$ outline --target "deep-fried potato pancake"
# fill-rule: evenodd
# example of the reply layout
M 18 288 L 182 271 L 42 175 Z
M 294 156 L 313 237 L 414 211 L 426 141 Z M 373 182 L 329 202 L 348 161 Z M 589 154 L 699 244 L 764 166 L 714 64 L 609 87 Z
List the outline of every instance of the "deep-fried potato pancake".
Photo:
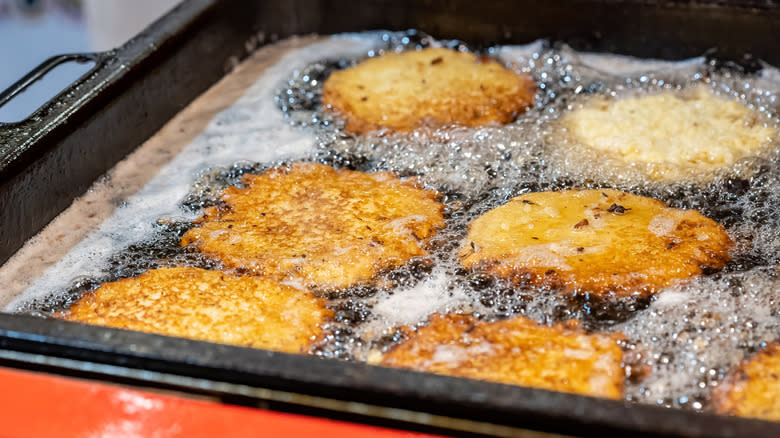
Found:
M 388 128 L 395 131 L 409 131 L 422 126 L 436 126 L 458 124 L 473 127 L 494 123 L 508 123 L 530 106 L 534 100 L 535 84 L 529 76 L 515 73 L 493 60 L 442 48 L 431 48 L 423 50 L 389 54 L 368 60 L 350 69 L 335 72 L 324 82 L 322 102 L 326 109 L 334 110 L 346 118 L 346 130 L 356 133 L 364 133 L 382 128 Z
M 344 288 L 367 282 L 378 272 L 402 266 L 412 258 L 427 255 L 426 243 L 443 224 L 443 205 L 436 201 L 437 192 L 419 188 L 413 180 L 399 179 L 389 172 L 367 173 L 335 169 L 321 164 L 300 163 L 288 168 L 277 168 L 260 175 L 244 175 L 244 188 L 229 187 L 222 192 L 221 198 L 227 208 L 209 208 L 199 222 L 199 226 L 188 231 L 182 239 L 182 245 L 194 245 L 199 251 L 219 259 L 228 267 L 323 289 Z
M 739 159 L 753 154 L 768 144 L 777 133 L 760 120 L 756 112 L 736 101 L 720 98 L 700 87 L 686 92 L 668 92 L 656 95 L 628 98 L 612 101 L 600 96 L 593 97 L 584 108 L 571 112 L 563 118 L 562 123 L 574 141 L 595 149 L 613 154 L 628 163 L 646 163 L 649 174 L 654 179 L 676 179 L 690 170 L 701 171 L 730 165 Z
M 456 315 L 434 315 L 428 325 L 419 329 L 407 340 L 384 355 L 381 362 L 383 366 L 410 368 L 415 370 L 498 382 L 615 399 L 623 397 L 624 373 L 621 367 L 623 353 L 617 342 L 622 338 L 617 335 L 589 335 L 578 329 L 572 320 L 569 324 L 551 327 L 541 326 L 526 318 L 518 317 L 498 322 L 487 323 L 470 316 Z
M 670 208 L 659 201 L 614 190 L 573 190 L 569 191 L 531 193 L 511 199 L 509 203 L 490 211 L 470 223 L 468 236 L 460 252 L 462 264 L 468 268 L 478 269 L 518 282 L 592 293 L 598 296 L 647 296 L 679 279 L 684 279 L 700 274 L 703 267 L 720 269 L 731 259 L 728 252 L 733 243 L 721 225 L 695 211 Z
M 270 280 L 252 276 L 236 276 L 218 271 L 184 267 L 153 269 L 139 276 L 103 284 L 96 290 L 85 295 L 60 316 L 72 321 L 236 345 L 290 352 L 303 352 L 322 334 L 321 326 L 333 313 L 324 307 L 324 300 L 316 298 L 309 292 L 296 289 Z
M 744 362 L 731 371 L 727 377 L 716 390 L 713 396 L 713 401 L 716 411 L 720 413 L 757 418 L 773 421 L 780 421 L 780 344 L 774 343 L 769 345 L 749 360 Z

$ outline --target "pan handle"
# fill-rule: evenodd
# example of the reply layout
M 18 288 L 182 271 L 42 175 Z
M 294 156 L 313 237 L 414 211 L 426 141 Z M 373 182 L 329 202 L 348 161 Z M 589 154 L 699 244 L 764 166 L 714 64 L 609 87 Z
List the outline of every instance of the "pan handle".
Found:
M 84 64 L 91 62 L 95 62 L 95 68 L 99 66 L 101 61 L 107 57 L 107 53 L 102 52 L 96 53 L 82 53 L 57 55 L 49 58 L 40 64 L 29 72 L 19 80 L 6 89 L 0 92 L 0 107 L 2 107 L 33 84 L 42 79 L 45 75 L 58 66 L 70 62 L 74 62 Z M 93 68 L 85 74 L 91 73 L 94 69 Z

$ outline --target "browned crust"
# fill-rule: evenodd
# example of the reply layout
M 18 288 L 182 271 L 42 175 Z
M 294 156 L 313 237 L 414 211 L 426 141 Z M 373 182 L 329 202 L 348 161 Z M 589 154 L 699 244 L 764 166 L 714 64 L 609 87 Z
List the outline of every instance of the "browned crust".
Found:
M 326 110 L 333 111 L 345 118 L 347 131 L 360 134 L 382 129 L 404 132 L 425 126 L 433 127 L 457 124 L 470 127 L 477 127 L 492 123 L 509 123 L 533 104 L 536 84 L 528 75 L 515 73 L 491 59 L 441 48 L 430 48 L 422 50 L 393 54 L 367 60 L 355 67 L 331 74 L 324 84 L 322 102 Z
M 702 267 L 721 269 L 730 259 L 729 251 L 733 244 L 723 226 L 694 211 L 669 208 L 659 201 L 614 190 L 586 190 L 534 193 L 514 198 L 508 203 L 489 212 L 471 223 L 468 236 L 460 252 L 461 261 L 465 267 L 508 279 L 515 283 L 588 292 L 602 297 L 649 296 L 661 288 L 702 273 Z
M 711 398 L 713 408 L 717 413 L 764 419 L 772 421 L 780 421 L 780 343 L 771 343 L 748 360 L 743 361 L 732 369 L 714 391 Z
M 430 239 L 444 223 L 442 203 L 437 202 L 438 194 L 434 191 L 420 188 L 414 180 L 397 178 L 389 172 L 367 173 L 336 169 L 316 163 L 299 163 L 289 167 L 272 169 L 261 175 L 244 175 L 244 188 L 229 187 L 220 194 L 226 208 L 209 208 L 196 226 L 183 236 L 181 243 L 222 261 L 226 267 L 252 274 L 268 276 L 285 281 L 300 282 L 307 286 L 325 290 L 343 288 L 370 282 L 378 272 L 399 267 L 414 258 L 428 255 L 427 246 Z
M 427 326 L 420 328 L 407 339 L 384 355 L 381 362 L 383 366 L 408 368 L 420 371 L 520 385 L 607 398 L 618 399 L 623 396 L 625 374 L 622 368 L 623 352 L 617 342 L 624 338 L 618 334 L 585 334 L 574 320 L 551 327 L 541 326 L 526 318 L 519 317 L 497 322 L 483 322 L 471 316 L 459 315 L 434 315 Z
M 139 276 L 103 284 L 97 290 L 88 293 L 59 316 L 71 321 L 201 340 L 289 352 L 305 352 L 311 344 L 323 334 L 322 326 L 332 315 L 332 311 L 325 308 L 325 301 L 315 297 L 309 292 L 292 288 L 264 278 L 247 276 L 242 277 L 216 271 L 184 267 L 153 269 Z

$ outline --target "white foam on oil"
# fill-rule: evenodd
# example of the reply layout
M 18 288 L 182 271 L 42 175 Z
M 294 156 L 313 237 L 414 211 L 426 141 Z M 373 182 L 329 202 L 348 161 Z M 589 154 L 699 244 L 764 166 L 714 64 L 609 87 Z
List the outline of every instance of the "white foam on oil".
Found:
M 274 103 L 274 90 L 293 70 L 324 57 L 361 56 L 377 44 L 374 38 L 357 35 L 340 35 L 290 52 L 261 76 L 235 104 L 215 117 L 200 135 L 179 154 L 159 171 L 157 176 L 138 192 L 127 198 L 99 228 L 78 244 L 57 264 L 47 269 L 41 277 L 5 307 L 5 311 L 13 311 L 29 301 L 67 288 L 73 280 L 80 277 L 97 276 L 104 270 L 109 256 L 153 233 L 155 222 L 160 218 L 193 219 L 195 215 L 180 208 L 179 204 L 189 191 L 199 172 L 214 166 L 228 166 L 240 160 L 268 162 L 305 155 L 313 149 L 314 141 L 311 132 L 290 126 Z
M 447 271 L 441 267 L 437 267 L 426 279 L 412 286 L 398 290 L 380 292 L 372 298 L 372 319 L 369 323 L 369 330 L 377 333 L 401 325 L 414 325 L 425 321 L 431 315 L 435 313 L 472 312 L 472 298 L 466 295 L 462 288 L 451 284 L 451 277 Z
M 370 309 L 366 320 L 357 326 L 347 342 L 343 342 L 350 357 L 359 360 L 374 360 L 381 351 L 391 346 L 381 340 L 385 338 L 397 338 L 399 329 L 404 327 L 412 329 L 426 323 L 431 315 L 438 314 L 470 314 L 486 310 L 463 287 L 453 282 L 452 273 L 448 267 L 438 264 L 421 280 L 410 285 L 405 285 L 389 290 L 381 290 L 371 296 L 361 300 L 366 309 Z M 324 356 L 337 356 L 339 349 L 327 349 L 319 353 Z
M 708 278 L 697 278 L 666 290 L 646 309 L 627 322 L 617 325 L 612 329 L 624 333 L 635 346 L 633 351 L 651 371 L 645 378 L 638 382 L 630 383 L 627 388 L 627 397 L 631 400 L 664 406 L 700 409 L 705 405 L 712 390 L 732 367 L 768 342 L 777 341 L 780 333 L 780 274 L 776 268 L 766 267 L 742 272 L 722 274 Z
M 667 61 L 651 59 L 646 59 L 623 55 L 606 54 L 596 53 L 577 53 L 576 55 L 583 66 L 597 70 L 605 74 L 614 75 L 633 75 L 672 69 L 684 69 L 693 68 L 704 63 L 705 57 L 697 57 L 679 61 Z
M 638 402 L 703 410 L 708 393 L 728 369 L 765 342 L 780 339 L 776 313 L 765 309 L 777 306 L 771 298 L 778 285 L 772 274 L 780 252 L 778 202 L 778 160 L 771 157 L 780 144 L 775 139 L 764 157 L 749 157 L 703 178 L 693 171 L 672 183 L 654 182 L 633 166 L 551 140 L 556 119 L 577 107 L 578 96 L 601 93 L 617 98 L 638 93 L 674 92 L 694 85 L 707 87 L 722 98 L 735 100 L 768 115 L 768 123 L 777 125 L 777 99 L 780 81 L 775 69 L 768 66 L 759 78 L 707 70 L 703 58 L 669 62 L 610 55 L 579 53 L 566 49 L 548 52 L 540 45 L 500 49 L 496 52 L 507 62 L 534 75 L 540 85 L 537 106 L 511 125 L 470 130 L 452 129 L 430 142 L 430 135 L 402 139 L 366 136 L 348 141 L 324 141 L 329 149 L 368 158 L 395 172 L 417 174 L 430 186 L 454 192 L 457 199 L 480 200 L 461 206 L 458 200 L 449 204 L 454 213 L 449 228 L 436 237 L 438 241 L 459 241 L 470 220 L 526 191 L 567 188 L 612 187 L 660 199 L 678 207 L 699 209 L 706 215 L 723 221 L 738 247 L 733 251 L 736 271 L 717 277 L 700 277 L 662 291 L 648 310 L 630 310 L 628 319 L 611 329 L 624 332 L 633 349 L 629 354 L 641 354 L 641 363 L 653 370 L 643 381 L 629 383 L 626 398 Z M 576 312 L 553 292 L 497 289 L 456 282 L 466 297 L 475 297 L 473 311 L 489 318 L 521 314 L 544 323 L 572 317 L 578 318 L 596 309 L 588 307 Z M 395 308 L 391 294 L 385 304 L 375 306 L 367 324 L 391 331 L 393 324 L 413 325 L 422 323 L 436 309 L 421 298 L 434 292 L 420 290 L 416 304 L 402 294 L 398 312 L 384 313 Z M 655 219 L 648 230 L 662 237 L 669 232 L 669 224 Z M 738 279 L 745 279 L 749 289 L 739 300 L 731 298 Z M 450 276 L 457 277 L 457 259 L 443 257 Z M 719 324 L 704 327 L 715 313 L 730 316 Z M 669 341 L 674 334 L 682 343 Z M 705 345 L 713 351 L 702 352 Z
M 705 72 L 701 57 L 674 63 L 610 55 L 578 53 L 566 48 L 552 50 L 539 42 L 524 46 L 499 48 L 494 52 L 514 68 L 533 75 L 539 84 L 537 104 L 513 124 L 472 129 L 447 129 L 410 137 L 370 134 L 356 139 L 330 128 L 290 126 L 274 100 L 278 85 L 308 63 L 341 56 L 360 57 L 378 45 L 377 34 L 336 36 L 291 53 L 267 71 L 236 104 L 215 118 L 203 132 L 138 193 L 130 197 L 105 223 L 5 309 L 12 311 L 27 301 L 67 287 L 74 278 L 99 274 L 109 255 L 150 235 L 159 217 L 194 218 L 178 206 L 202 170 L 244 161 L 265 163 L 329 154 L 366 158 L 372 170 L 387 170 L 406 175 L 419 175 L 423 183 L 440 191 L 450 213 L 447 227 L 433 239 L 435 266 L 423 279 L 401 282 L 397 288 L 350 297 L 346 335 L 332 337 L 341 353 L 325 352 L 325 356 L 365 359 L 380 338 L 392 335 L 399 327 L 423 324 L 433 313 L 472 313 L 491 319 L 521 314 L 544 323 L 580 317 L 599 309 L 583 307 L 576 310 L 553 291 L 506 289 L 460 273 L 456 252 L 470 220 L 520 194 L 541 190 L 611 186 L 661 199 L 678 207 L 695 208 L 712 217 L 720 217 L 736 244 L 734 258 L 748 260 L 730 268 L 734 271 L 693 279 L 662 291 L 646 310 L 629 309 L 630 317 L 608 329 L 623 332 L 637 360 L 652 370 L 642 381 L 629 383 L 626 397 L 637 402 L 702 409 L 711 389 L 735 363 L 765 343 L 780 338 L 779 303 L 774 296 L 780 286 L 774 265 L 780 255 L 779 173 L 777 156 L 750 157 L 716 174 L 704 187 L 699 182 L 666 184 L 649 181 L 627 163 L 613 162 L 596 152 L 587 152 L 549 140 L 556 119 L 575 108 L 579 96 L 600 92 L 616 98 L 626 94 L 678 90 L 695 83 L 777 117 L 780 72 L 766 67 L 757 79 Z M 662 236 L 670 231 L 667 222 L 653 221 L 649 231 Z M 558 257 L 561 249 L 551 247 L 527 257 Z M 456 360 L 462 352 L 443 350 L 436 352 L 441 360 Z

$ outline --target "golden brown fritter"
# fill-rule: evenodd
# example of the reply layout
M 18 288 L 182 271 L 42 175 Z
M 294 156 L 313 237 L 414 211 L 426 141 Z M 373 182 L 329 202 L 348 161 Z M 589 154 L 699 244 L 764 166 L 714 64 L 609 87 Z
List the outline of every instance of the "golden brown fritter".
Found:
M 630 164 L 641 164 L 651 177 L 658 180 L 678 179 L 688 173 L 710 170 L 729 165 L 746 156 L 753 155 L 760 149 L 768 144 L 777 132 L 761 121 L 757 113 L 741 103 L 718 97 L 700 87 L 684 91 L 668 92 L 655 95 L 628 98 L 612 101 L 600 96 L 592 97 L 583 108 L 567 114 L 561 122 L 574 142 L 615 156 Z
M 323 289 L 343 288 L 367 282 L 380 271 L 399 267 L 415 257 L 427 255 L 426 244 L 443 224 L 443 205 L 436 201 L 437 192 L 419 188 L 413 180 L 399 179 L 389 172 L 367 173 L 335 169 L 321 164 L 298 164 L 288 168 L 277 168 L 260 175 L 244 175 L 244 188 L 229 187 L 222 192 L 221 199 L 227 205 L 224 209 L 210 208 L 200 220 L 198 226 L 186 232 L 181 245 L 192 245 L 200 251 L 219 259 L 228 267 Z
M 713 396 L 713 403 L 718 413 L 757 418 L 773 421 L 780 421 L 780 344 L 774 342 L 762 350 L 749 360 L 744 362 L 732 370 L 727 377 L 717 388 Z
M 659 201 L 614 190 L 569 191 L 532 193 L 514 198 L 509 203 L 492 210 L 473 221 L 460 252 L 461 261 L 465 267 L 482 270 L 518 282 L 587 292 L 601 296 L 647 296 L 677 280 L 699 275 L 704 267 L 720 269 L 730 260 L 729 252 L 732 242 L 721 225 L 695 211 L 670 208 Z
M 252 276 L 235 276 L 223 272 L 183 267 L 153 269 L 139 276 L 103 284 L 96 290 L 85 295 L 60 317 L 72 321 L 236 345 L 290 352 L 304 352 L 322 333 L 321 326 L 333 313 L 324 307 L 324 300 L 316 298 L 309 292 L 282 285 L 274 281 Z
M 396 131 L 410 131 L 422 126 L 437 126 L 457 124 L 473 127 L 494 123 L 508 123 L 532 105 L 536 86 L 529 76 L 515 73 L 493 60 L 442 48 L 431 48 L 422 50 L 387 55 L 367 60 L 355 67 L 331 74 L 324 84 L 322 103 L 327 109 L 336 111 L 346 118 L 346 131 L 362 133 L 384 128 Z
M 383 366 L 408 368 L 420 371 L 484 380 L 615 399 L 623 397 L 624 373 L 621 367 L 623 353 L 617 342 L 622 338 L 618 335 L 587 334 L 578 328 L 574 321 L 552 327 L 541 326 L 526 318 L 519 317 L 497 322 L 487 323 L 470 316 L 456 315 L 434 315 L 428 325 L 419 329 L 404 342 L 385 354 L 381 362 Z

